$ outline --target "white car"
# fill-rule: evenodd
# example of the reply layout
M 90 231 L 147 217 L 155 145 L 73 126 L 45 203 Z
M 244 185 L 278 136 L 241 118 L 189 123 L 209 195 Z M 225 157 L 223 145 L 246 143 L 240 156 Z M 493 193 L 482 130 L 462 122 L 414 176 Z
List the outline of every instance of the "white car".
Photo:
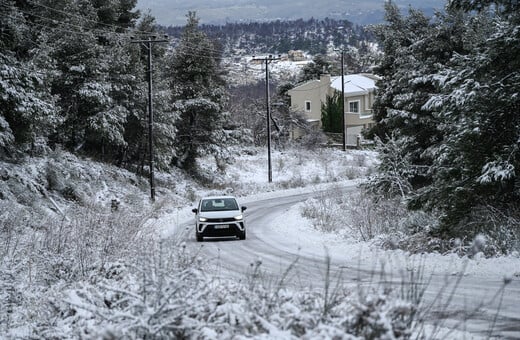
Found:
M 216 196 L 212 197 L 205 197 L 200 200 L 197 208 L 191 209 L 195 214 L 196 241 L 202 242 L 204 237 L 212 237 L 235 236 L 242 240 L 246 239 L 246 230 L 245 221 L 243 213 L 247 208 L 239 205 L 235 197 L 227 196 Z

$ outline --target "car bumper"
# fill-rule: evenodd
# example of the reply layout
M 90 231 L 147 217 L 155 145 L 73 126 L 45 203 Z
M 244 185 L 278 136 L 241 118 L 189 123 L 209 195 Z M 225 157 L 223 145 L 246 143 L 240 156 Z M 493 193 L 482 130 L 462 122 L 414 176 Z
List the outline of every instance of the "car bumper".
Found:
M 243 221 L 234 221 L 232 222 L 219 222 L 221 223 L 213 222 L 199 222 L 196 227 L 198 234 L 202 236 L 214 237 L 225 236 L 236 236 L 244 233 L 245 229 L 245 225 Z

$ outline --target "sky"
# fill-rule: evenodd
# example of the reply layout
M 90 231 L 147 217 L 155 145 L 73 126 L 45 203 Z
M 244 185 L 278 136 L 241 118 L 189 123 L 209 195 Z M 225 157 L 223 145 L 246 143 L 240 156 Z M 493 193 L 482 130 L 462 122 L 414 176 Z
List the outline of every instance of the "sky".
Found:
M 186 15 L 188 11 L 196 11 L 200 19 L 201 23 L 220 24 L 228 22 L 277 20 L 275 19 L 324 18 L 346 19 L 358 23 L 362 23 L 375 15 L 380 18 L 383 10 L 384 0 L 367 0 L 363 1 L 345 0 L 289 0 L 285 1 L 271 0 L 192 0 L 188 1 L 182 0 L 138 0 L 137 8 L 144 13 L 149 11 L 156 18 L 158 23 L 165 26 L 173 26 L 184 25 L 186 21 Z M 440 0 L 393 0 L 397 5 L 403 8 L 410 6 L 421 9 L 442 8 L 446 1 Z

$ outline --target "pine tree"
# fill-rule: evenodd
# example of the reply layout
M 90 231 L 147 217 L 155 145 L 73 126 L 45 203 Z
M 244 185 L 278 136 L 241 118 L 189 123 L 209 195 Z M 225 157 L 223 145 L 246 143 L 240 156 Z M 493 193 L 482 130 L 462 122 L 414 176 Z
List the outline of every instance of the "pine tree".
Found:
M 328 60 L 326 56 L 321 55 L 317 55 L 311 63 L 307 64 L 303 67 L 302 76 L 300 80 L 302 82 L 310 80 L 319 79 L 321 74 L 330 74 L 334 71 L 330 61 Z
M 228 114 L 223 111 L 227 95 L 224 87 L 224 83 L 219 71 L 220 53 L 215 46 L 198 27 L 198 19 L 193 11 L 187 15 L 187 23 L 180 41 L 173 56 L 171 66 L 171 85 L 173 92 L 174 106 L 180 117 L 176 125 L 177 130 L 176 151 L 173 161 L 175 165 L 195 175 L 199 172 L 196 165 L 197 158 L 204 154 L 212 154 L 218 157 L 223 156 L 227 137 L 224 127 Z
M 323 130 L 326 132 L 339 133 L 343 131 L 342 124 L 342 112 L 341 93 L 336 90 L 332 96 L 327 95 L 326 100 L 321 106 L 321 119 Z
M 520 151 L 518 142 L 520 138 L 520 99 L 518 95 L 520 80 L 520 15 L 518 11 L 518 5 L 508 1 L 500 1 L 491 3 L 484 1 L 467 2 L 453 1 L 452 7 L 481 12 L 473 15 L 468 24 L 473 30 L 466 40 L 475 39 L 470 53 L 455 55 L 442 77 L 443 92 L 429 104 L 440 108 L 440 115 L 444 122 L 443 127 L 447 132 L 444 145 L 435 150 L 436 167 L 439 171 L 436 176 L 435 196 L 442 198 L 444 214 L 444 228 L 441 233 L 452 235 L 459 235 L 467 232 L 466 222 L 476 211 L 490 207 L 508 216 L 520 210 L 520 181 L 518 173 L 520 166 Z M 479 218 L 471 232 L 478 232 L 493 226 L 495 222 L 486 225 L 485 219 Z
M 82 0 L 74 2 L 58 1 L 46 5 L 34 2 L 35 24 L 42 28 L 38 40 L 41 46 L 48 46 L 50 64 L 53 68 L 53 78 L 51 82 L 52 93 L 59 97 L 58 105 L 62 108 L 63 120 L 58 133 L 52 135 L 52 141 L 65 146 L 71 150 L 80 150 L 94 156 L 99 156 L 108 161 L 114 160 L 122 154 L 127 145 L 125 138 L 125 127 L 128 117 L 135 105 L 132 95 L 137 86 L 127 34 L 122 34 L 123 30 L 133 24 L 131 20 L 125 19 L 121 21 L 119 17 L 134 18 L 137 14 L 129 10 L 133 2 L 121 1 L 113 1 L 100 4 L 95 1 Z M 110 9 L 113 14 L 110 18 L 103 14 Z
M 105 31 L 95 30 L 96 14 L 95 10 L 87 0 L 82 0 L 75 2 L 64 2 L 63 7 L 44 7 L 41 15 L 37 17 L 37 23 L 43 27 L 45 37 L 51 49 L 51 56 L 55 61 L 56 75 L 51 86 L 53 93 L 60 98 L 58 104 L 63 110 L 64 120 L 59 132 L 54 136 L 53 140 L 75 151 L 85 147 L 89 150 L 88 140 L 95 140 L 96 130 L 104 130 L 104 136 L 100 136 L 99 141 L 111 135 L 113 140 L 119 139 L 116 131 L 109 132 L 111 123 L 121 121 L 116 119 L 100 117 L 104 111 L 111 107 L 113 103 L 110 95 L 111 85 L 108 78 L 108 60 L 101 60 L 105 51 L 98 39 L 100 35 L 105 35 Z M 61 5 L 57 3 L 52 6 Z
M 374 105 L 374 114 L 377 124 L 371 132 L 384 142 L 390 136 L 400 140 L 402 157 L 409 159 L 414 175 L 409 178 L 413 187 L 419 190 L 433 183 L 431 167 L 434 158 L 430 150 L 443 142 L 444 132 L 438 128 L 443 122 L 438 115 L 436 109 L 425 105 L 442 90 L 438 80 L 440 74 L 454 54 L 464 53 L 465 49 L 462 38 L 464 33 L 464 19 L 459 12 L 451 12 L 444 15 L 439 14 L 432 22 L 420 11 L 410 10 L 409 17 L 403 17 L 395 5 L 386 4 L 388 24 L 376 28 L 375 33 L 382 42 L 385 54 L 376 72 L 382 79 L 379 83 L 378 97 Z M 412 206 L 421 207 L 422 195 L 417 195 L 411 202 Z
M 432 111 L 423 109 L 424 104 L 428 101 L 431 95 L 437 91 L 435 83 L 432 78 L 442 64 L 442 58 L 449 58 L 452 46 L 444 46 L 436 31 L 439 26 L 432 24 L 424 14 L 418 11 L 412 10 L 406 18 L 402 15 L 395 4 L 386 4 L 388 24 L 377 27 L 375 33 L 382 43 L 384 54 L 382 61 L 376 72 L 382 79 L 379 83 L 378 96 L 374 105 L 374 116 L 377 123 L 373 133 L 377 135 L 379 139 L 386 141 L 390 135 L 399 140 L 396 144 L 400 146 L 401 157 L 408 160 L 415 170 L 415 175 L 408 178 L 416 189 L 428 185 L 431 181 L 425 170 L 431 165 L 432 160 L 427 152 L 428 148 L 440 141 L 442 137 L 437 128 L 439 122 Z
M 376 33 L 381 40 L 385 55 L 377 72 L 382 77 L 374 110 L 377 126 L 372 132 L 392 144 L 392 157 L 382 158 L 380 180 L 371 184 L 392 187 L 392 171 L 402 176 L 395 183 L 409 182 L 412 189 L 404 192 L 411 208 L 423 208 L 440 212 L 442 220 L 437 234 L 447 238 L 471 236 L 478 232 L 495 232 L 489 228 L 497 228 L 495 217 L 481 213 L 486 210 L 499 211 L 506 220 L 520 211 L 520 183 L 518 179 L 520 127 L 518 88 L 520 81 L 520 36 L 518 6 L 506 1 L 490 6 L 486 1 L 453 1 L 445 14 L 439 14 L 434 22 L 425 21 L 418 13 L 411 12 L 409 18 L 403 18 L 395 6 L 387 5 L 387 19 L 390 24 L 377 28 Z M 406 160 L 404 170 L 397 172 L 392 170 L 396 159 Z
M 33 38 L 30 22 L 26 20 L 19 8 L 13 4 L 0 5 L 0 12 L 2 19 L 0 26 L 0 73 L 1 77 L 0 86 L 0 148 L 10 156 L 17 151 L 28 151 L 26 145 L 30 147 L 37 137 L 46 137 L 55 127 L 59 122 L 58 110 L 55 105 L 55 98 L 51 95 L 46 83 L 49 77 L 45 70 L 31 61 L 35 56 L 42 52 L 40 48 L 29 45 Z

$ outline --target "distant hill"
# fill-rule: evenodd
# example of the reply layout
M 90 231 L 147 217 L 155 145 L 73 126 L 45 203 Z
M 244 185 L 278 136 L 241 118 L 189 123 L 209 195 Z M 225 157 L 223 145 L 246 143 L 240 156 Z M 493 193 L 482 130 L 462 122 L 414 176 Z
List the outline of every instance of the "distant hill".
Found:
M 313 18 L 322 19 L 327 17 L 341 20 L 345 19 L 357 24 L 363 25 L 381 22 L 383 15 L 384 0 L 367 0 L 363 1 L 341 0 L 302 0 L 294 1 L 264 0 L 260 1 L 246 0 L 193 0 L 189 1 L 181 0 L 139 0 L 136 7 L 144 11 L 151 10 L 151 14 L 156 17 L 159 24 L 165 26 L 185 24 L 186 20 L 185 16 L 188 11 L 196 11 L 202 23 L 219 25 L 231 22 L 243 22 L 283 20 L 296 20 L 300 18 L 306 19 Z M 391 0 L 404 10 L 410 6 L 430 13 L 435 9 L 442 9 L 447 1 L 444 0 Z
M 250 55 L 268 52 L 276 54 L 286 53 L 290 50 L 302 50 L 312 54 L 323 54 L 332 46 L 360 46 L 373 39 L 364 28 L 349 21 L 326 18 L 321 20 L 315 19 L 283 21 L 279 20 L 267 22 L 235 23 L 229 23 L 222 25 L 214 25 L 204 24 L 200 25 L 201 30 L 214 39 L 219 41 L 226 55 Z M 171 26 L 163 29 L 175 40 L 181 36 L 183 26 Z

